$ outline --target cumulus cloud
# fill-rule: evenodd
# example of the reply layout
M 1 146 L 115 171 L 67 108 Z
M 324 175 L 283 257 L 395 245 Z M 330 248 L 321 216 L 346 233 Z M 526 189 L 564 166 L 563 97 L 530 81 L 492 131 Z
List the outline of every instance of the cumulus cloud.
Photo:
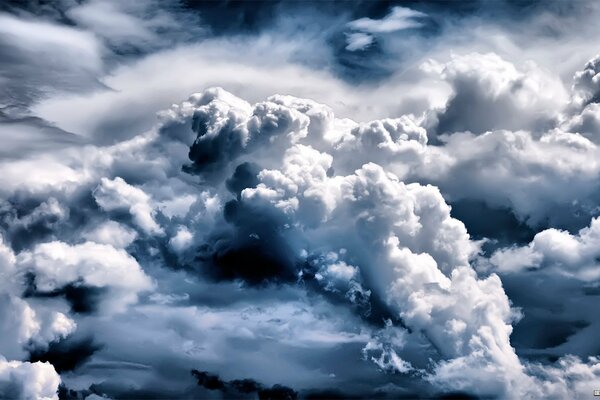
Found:
M 279 238 L 283 237 L 286 243 L 297 243 L 296 257 L 301 259 L 309 254 L 336 250 L 330 246 L 347 249 L 338 256 L 343 264 L 333 262 L 318 272 L 318 279 L 326 281 L 329 288 L 334 288 L 345 271 L 347 280 L 352 279 L 359 269 L 362 278 L 400 317 L 409 328 L 423 332 L 442 357 L 430 375 L 430 381 L 450 390 L 464 390 L 484 395 L 534 392 L 535 382 L 519 359 L 510 343 L 511 325 L 521 317 L 513 310 L 497 276 L 480 279 L 469 266 L 469 260 L 478 250 L 478 245 L 471 241 L 462 223 L 450 217 L 450 210 L 436 187 L 407 184 L 375 164 L 366 164 L 349 175 L 336 175 L 333 161 L 338 155 L 343 161 L 345 140 L 351 146 L 357 137 L 365 143 L 360 149 L 369 148 L 369 143 L 375 143 L 372 153 L 391 151 L 389 164 L 394 165 L 396 153 L 413 152 L 412 158 L 420 163 L 427 148 L 425 131 L 409 119 L 375 122 L 360 128 L 348 123 L 339 125 L 329 117 L 326 126 L 342 128 L 341 133 L 327 134 L 321 129 L 311 131 L 310 124 L 296 126 L 297 133 L 290 133 L 283 142 L 271 141 L 270 159 L 254 155 L 262 151 L 249 146 L 242 151 L 234 147 L 228 154 L 230 164 L 239 159 L 263 162 L 272 166 L 259 172 L 251 181 L 256 186 L 243 188 L 234 204 L 238 210 L 244 210 L 244 218 L 256 219 L 266 217 Z M 595 150 L 593 144 L 578 135 L 553 131 L 537 140 L 528 133 L 520 134 L 533 146 L 556 146 L 562 150 L 572 148 L 578 153 Z M 380 366 L 397 365 L 402 372 L 410 370 L 394 348 L 375 360 Z M 400 125 L 404 131 L 411 128 L 416 135 L 394 133 Z M 212 143 L 196 140 L 195 145 L 210 148 Z M 215 134 L 231 135 L 227 125 L 216 125 L 226 127 Z M 457 379 L 456 370 L 464 377 L 468 368 L 470 378 Z M 455 137 L 479 140 L 476 136 L 465 134 Z M 486 140 L 501 133 L 491 133 L 480 136 Z M 416 144 L 405 150 L 403 141 Z M 448 140 L 443 152 L 452 145 L 452 138 Z M 250 125 L 242 120 L 237 126 Z M 460 150 L 447 153 L 460 155 Z M 366 349 L 379 349 L 376 344 Z M 262 240 L 259 233 L 253 239 Z
M 463 223 L 453 217 L 442 192 L 452 193 L 452 182 L 466 179 L 459 173 L 472 174 L 471 181 L 478 182 L 469 198 L 488 195 L 492 205 L 501 189 L 538 176 L 542 164 L 550 173 L 560 174 L 571 161 L 568 156 L 591 157 L 596 145 L 579 135 L 555 130 L 538 137 L 528 132 L 497 131 L 481 134 L 457 133 L 447 138 L 442 146 L 429 146 L 427 133 L 419 118 L 411 115 L 363 123 L 336 118 L 329 107 L 289 96 L 276 96 L 252 105 L 221 89 L 209 89 L 162 113 L 160 126 L 140 137 L 111 146 L 73 153 L 67 163 L 85 168 L 77 156 L 104 160 L 93 173 L 86 171 L 76 191 L 88 191 L 96 218 L 108 218 L 102 224 L 83 229 L 86 242 L 75 244 L 55 240 L 34 245 L 13 256 L 7 249 L 5 259 L 31 274 L 31 295 L 64 297 L 76 313 L 122 313 L 137 303 L 139 295 L 154 288 L 152 280 L 125 248 L 135 251 L 149 267 L 161 260 L 172 264 L 171 253 L 190 266 L 190 271 L 203 277 L 240 281 L 246 285 L 315 280 L 320 293 L 350 306 L 368 322 L 374 304 L 381 301 L 393 318 L 377 333 L 362 339 L 364 356 L 381 369 L 424 376 L 429 384 L 450 391 L 465 391 L 486 395 L 532 392 L 536 381 L 510 344 L 512 325 L 518 318 L 497 276 L 479 277 L 469 264 L 480 250 L 480 243 L 472 241 Z M 478 150 L 484 156 L 523 157 L 522 165 L 510 163 L 504 180 L 484 180 L 486 169 L 463 168 Z M 544 210 L 544 192 L 540 190 L 540 204 L 520 203 L 509 195 L 509 206 L 526 219 Z M 437 170 L 444 171 L 446 184 L 439 187 L 401 180 L 411 176 L 427 176 Z M 422 341 L 436 354 L 434 364 L 423 363 L 411 348 Z M 41 206 L 39 214 L 71 216 L 58 201 Z M 305 337 L 306 343 L 343 340 L 320 333 Z M 555 191 L 558 180 L 540 179 L 540 188 Z M 185 295 L 158 303 L 163 307 L 191 299 Z M 581 176 L 582 186 L 595 174 L 595 165 L 587 166 L 590 174 Z M 546 163 L 526 159 L 531 154 L 546 154 Z M 141 244 L 136 230 L 157 242 Z M 207 194 L 198 195 L 198 180 Z M 493 160 L 489 168 L 501 168 Z
M 0 328 L 3 338 L 0 342 L 0 352 L 3 356 L 12 358 L 21 357 L 27 348 L 45 347 L 50 343 L 65 338 L 75 330 L 76 323 L 71 319 L 61 312 L 40 308 L 36 310 L 25 300 L 20 297 L 22 288 L 20 275 L 22 272 L 12 251 L 3 242 L 0 236 L 0 275 L 4 283 L 0 287 L 0 301 L 2 305 L 0 313 Z
M 192 244 L 193 235 L 186 227 L 182 227 L 177 231 L 176 235 L 171 238 L 169 242 L 171 246 L 175 252 L 179 252 L 183 251 L 187 248 Z
M 556 114 L 567 100 L 567 94 L 560 81 L 546 71 L 532 63 L 525 64 L 523 71 L 518 70 L 513 64 L 492 53 L 486 54 L 473 53 L 467 55 L 455 56 L 448 62 L 441 64 L 432 60 L 421 67 L 426 71 L 439 74 L 440 78 L 449 83 L 452 89 L 452 94 L 445 107 L 434 117 L 437 121 L 432 124 L 432 129 L 439 134 L 466 131 L 478 133 L 499 129 L 520 129 L 541 130 L 547 128 Z
M 596 56 L 587 62 L 584 69 L 575 73 L 573 87 L 573 102 L 580 107 L 584 107 L 590 103 L 596 103 L 600 100 L 599 96 L 600 88 L 600 57 Z
M 115 221 L 109 220 L 99 225 L 84 233 L 84 238 L 89 241 L 101 244 L 111 245 L 117 248 L 124 248 L 131 244 L 137 238 L 137 233 L 133 230 Z
M 372 9 L 328 19 L 332 26 L 305 42 L 284 28 L 231 38 L 179 21 L 180 11 L 148 0 L 135 5 L 93 1 L 61 5 L 63 11 L 41 22 L 28 13 L 0 16 L 10 41 L 0 39 L 0 52 L 12 54 L 11 65 L 31 67 L 27 76 L 43 71 L 30 49 L 59 54 L 40 78 L 40 88 L 10 87 L 9 97 L 39 101 L 30 111 L 58 123 L 58 127 L 1 103 L 2 135 L 27 134 L 10 142 L 0 163 L 0 395 L 10 397 L 55 398 L 61 378 L 61 396 L 162 397 L 202 397 L 216 390 L 229 394 L 296 397 L 343 386 L 350 393 L 436 396 L 457 393 L 502 397 L 580 397 L 598 382 L 597 340 L 594 335 L 600 323 L 591 310 L 597 294 L 598 164 L 597 58 L 576 73 L 570 95 L 562 80 L 572 69 L 549 63 L 547 53 L 531 52 L 532 63 L 514 55 L 525 52 L 502 27 L 482 28 L 478 19 L 471 19 L 468 32 L 487 41 L 470 45 L 431 8 Z M 395 73 L 359 84 L 335 73 L 351 52 L 369 68 L 379 61 Z M 509 228 L 501 243 L 496 241 L 498 212 L 527 233 L 518 237 Z M 554 32 L 553 13 L 544 22 L 536 19 L 531 28 Z M 153 114 L 198 87 L 201 91 L 159 113 L 157 124 Z M 66 59 L 76 60 L 61 77 L 54 73 Z M 474 240 L 471 225 L 491 225 Z M 74 87 L 97 88 L 92 92 L 56 93 Z M 531 42 L 555 43 L 538 31 Z M 556 298 L 530 290 L 547 285 Z M 32 94 L 43 87 L 53 94 L 45 99 Z M 187 39 L 208 34 L 202 43 L 187 43 Z M 332 51 L 311 52 L 326 42 Z M 202 9 L 199 16 L 210 23 L 210 13 Z M 395 48 L 401 34 L 406 45 Z M 480 214 L 466 211 L 474 203 Z
M 596 160 L 597 146 L 578 134 L 554 130 L 544 134 L 538 139 L 528 131 L 492 131 L 476 137 L 466 133 L 452 135 L 441 150 L 432 149 L 430 158 L 437 158 L 431 163 L 426 156 L 422 169 L 415 169 L 414 174 L 425 178 L 436 184 L 452 200 L 468 198 L 481 200 L 494 207 L 505 207 L 511 209 L 518 218 L 534 227 L 548 223 L 568 227 L 586 224 L 590 215 L 594 213 L 598 192 L 594 182 L 599 172 Z M 459 181 L 473 183 L 467 187 L 460 185 Z
M 80 299 L 86 304 L 79 305 L 84 311 L 98 307 L 105 312 L 123 311 L 126 306 L 136 301 L 139 292 L 152 288 L 152 281 L 143 271 L 135 259 L 122 249 L 117 249 L 109 245 L 90 242 L 74 245 L 56 241 L 37 245 L 32 250 L 20 253 L 17 262 L 20 268 L 33 274 L 32 286 L 36 292 L 45 293 L 59 292 L 70 286 L 81 289 L 85 292 L 88 287 L 91 291 L 91 298 Z M 102 293 L 105 289 L 109 293 Z
M 114 211 L 125 210 L 130 213 L 135 223 L 146 233 L 162 233 L 161 229 L 154 219 L 153 214 L 153 210 L 150 197 L 143 191 L 135 187 L 130 185 L 119 176 L 112 180 L 103 177 L 98 187 L 94 191 L 94 197 L 99 206 L 106 211 Z
M 535 268 L 548 268 L 557 273 L 587 281 L 596 281 L 600 276 L 600 265 L 598 265 L 598 240 L 600 240 L 600 221 L 597 217 L 591 221 L 591 226 L 581 229 L 575 236 L 566 231 L 554 229 L 545 230 L 536 234 L 533 240 L 528 246 L 511 248 L 498 250 L 490 259 L 491 263 L 504 272 L 509 273 Z
M 450 217 L 450 209 L 436 188 L 417 184 L 407 185 L 378 165 L 366 164 L 349 176 L 328 174 L 334 158 L 295 141 L 319 141 L 307 134 L 290 140 L 289 147 L 281 156 L 279 169 L 265 169 L 259 173 L 256 187 L 242 189 L 237 205 L 245 210 L 245 218 L 267 216 L 281 236 L 301 245 L 296 257 L 309 253 L 331 251 L 331 244 L 345 248 L 342 260 L 357 266 L 366 281 L 387 304 L 394 309 L 408 326 L 424 333 L 449 363 L 464 363 L 472 357 L 483 358 L 480 362 L 494 365 L 499 369 L 483 378 L 488 380 L 502 370 L 502 380 L 495 389 L 515 386 L 522 368 L 509 342 L 510 324 L 515 317 L 498 278 L 494 276 L 481 281 L 469 266 L 469 259 L 477 250 L 477 245 L 471 242 L 463 224 Z M 344 264 L 332 264 L 319 274 L 321 279 L 330 279 L 332 287 L 345 271 L 347 281 L 357 272 Z M 470 380 L 469 390 L 477 390 L 477 383 Z M 421 133 L 421 146 L 425 143 L 424 131 L 414 130 Z M 494 393 L 490 388 L 482 388 L 482 393 Z M 517 371 L 513 377 L 506 375 L 513 370 Z M 472 311 L 481 306 L 481 314 Z M 228 135 L 230 130 L 223 130 L 220 134 Z M 337 239 L 323 242 L 324 237 Z M 233 148 L 235 157 L 240 154 Z M 385 142 L 385 135 L 378 140 Z M 312 135 L 324 135 L 318 131 Z
M 4 357 L 0 357 L 0 392 L 3 397 L 26 400 L 35 399 L 58 399 L 57 393 L 60 382 L 60 378 L 50 363 L 32 362 L 7 361 Z

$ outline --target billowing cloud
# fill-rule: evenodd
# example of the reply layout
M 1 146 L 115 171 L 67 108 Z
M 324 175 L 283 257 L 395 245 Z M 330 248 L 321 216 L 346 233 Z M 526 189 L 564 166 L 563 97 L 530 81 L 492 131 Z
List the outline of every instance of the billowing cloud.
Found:
M 109 245 L 87 242 L 72 246 L 62 242 L 55 241 L 37 245 L 30 251 L 25 251 L 19 254 L 17 263 L 20 268 L 33 274 L 33 279 L 31 283 L 35 292 L 46 293 L 59 292 L 66 289 L 68 299 L 68 288 L 81 289 L 83 297 L 89 289 L 91 298 L 73 299 L 73 302 L 83 301 L 82 310 L 93 310 L 97 307 L 110 312 L 123 310 L 125 306 L 136 301 L 139 292 L 150 289 L 152 285 L 150 278 L 146 276 L 136 260 L 123 250 L 115 248 Z M 105 289 L 109 293 L 102 293 Z
M 551 268 L 557 273 L 587 281 L 596 281 L 600 276 L 600 266 L 598 262 L 598 240 L 600 240 L 600 220 L 594 218 L 589 226 L 579 231 L 577 235 L 573 235 L 568 232 L 555 229 L 549 229 L 536 234 L 532 242 L 527 247 L 518 247 L 499 250 L 490 258 L 491 263 L 507 273 L 520 271 L 533 268 Z
M 595 6 L 551 7 L 488 6 L 500 12 L 494 24 L 481 11 L 415 4 L 413 9 L 370 3 L 341 12 L 331 4 L 318 11 L 284 3 L 253 8 L 226 2 L 207 5 L 146 1 L 130 5 L 92 0 L 80 3 L 60 2 L 48 7 L 3 5 L 0 52 L 7 56 L 0 68 L 9 90 L 0 94 L 0 136 L 7 139 L 0 161 L 0 397 L 21 398 L 195 398 L 217 396 L 313 398 L 324 394 L 365 397 L 428 397 L 460 395 L 501 398 L 582 397 L 598 386 L 597 332 L 600 322 L 594 310 L 598 294 L 599 181 L 598 59 L 575 65 L 591 55 L 587 37 L 597 37 Z
M 54 369 L 51 364 L 38 362 L 34 363 L 14 361 L 8 361 L 0 356 L 0 392 L 2 396 L 8 398 L 28 400 L 31 399 L 58 399 L 57 393 L 60 382 L 60 378 Z
M 448 62 L 441 64 L 432 60 L 421 67 L 426 71 L 436 73 L 452 87 L 452 94 L 444 109 L 438 112 L 435 117 L 436 121 L 431 128 L 439 134 L 466 131 L 478 134 L 491 130 L 504 129 L 516 130 L 521 129 L 538 131 L 547 128 L 567 99 L 567 94 L 561 83 L 548 72 L 531 63 L 525 65 L 523 71 L 518 70 L 513 64 L 504 60 L 496 54 L 474 54 L 455 56 Z
M 574 77 L 573 90 L 573 102 L 578 106 L 583 107 L 590 103 L 596 103 L 600 101 L 599 95 L 600 91 L 600 57 L 597 56 L 587 62 L 583 70 L 577 71 Z
M 131 215 L 135 223 L 146 233 L 162 233 L 161 229 L 154 220 L 150 197 L 143 191 L 130 185 L 121 178 L 118 177 L 113 180 L 103 178 L 98 186 L 93 193 L 95 200 L 102 209 L 109 212 L 123 210 L 128 211 Z

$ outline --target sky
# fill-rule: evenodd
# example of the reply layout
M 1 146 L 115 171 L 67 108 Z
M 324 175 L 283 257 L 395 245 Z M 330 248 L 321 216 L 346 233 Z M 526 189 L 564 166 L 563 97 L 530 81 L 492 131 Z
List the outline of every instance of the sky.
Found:
M 600 4 L 593 1 L 471 0 L 457 1 L 348 1 L 38 0 L 0 2 L 0 399 L 327 399 L 350 398 L 413 399 L 588 399 L 600 386 L 600 143 Z

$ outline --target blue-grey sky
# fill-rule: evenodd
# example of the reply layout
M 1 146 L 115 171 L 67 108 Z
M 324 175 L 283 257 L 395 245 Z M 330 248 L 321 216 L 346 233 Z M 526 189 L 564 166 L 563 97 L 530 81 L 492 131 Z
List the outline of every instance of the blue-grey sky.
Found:
M 600 293 L 600 161 L 600 5 L 592 1 L 193 1 L 34 0 L 1 2 L 0 9 L 0 398 L 22 399 L 175 398 L 201 399 L 464 398 L 589 398 L 600 386 L 600 319 L 595 311 Z

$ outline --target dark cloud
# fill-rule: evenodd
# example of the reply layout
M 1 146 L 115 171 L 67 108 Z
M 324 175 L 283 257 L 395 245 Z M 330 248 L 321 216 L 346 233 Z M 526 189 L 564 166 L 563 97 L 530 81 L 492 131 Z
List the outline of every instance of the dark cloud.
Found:
M 237 196 L 238 200 L 243 189 L 256 187 L 260 181 L 257 176 L 262 168 L 257 164 L 248 162 L 244 162 L 236 167 L 234 173 L 226 182 L 227 189 Z
M 494 240 L 493 246 L 495 247 L 513 244 L 525 244 L 532 240 L 535 234 L 533 229 L 517 219 L 510 209 L 502 208 L 492 208 L 483 202 L 471 200 L 460 200 L 452 203 L 451 215 L 464 223 L 469 233 L 476 239 L 490 238 Z
M 287 249 L 287 245 L 282 240 L 276 226 L 270 221 L 253 220 L 250 226 L 242 225 L 233 236 L 216 239 L 199 259 L 208 263 L 209 273 L 220 279 L 240 279 L 252 285 L 270 282 L 291 282 L 296 278 L 295 267 L 296 261 Z M 233 199 L 225 209 L 230 221 L 237 217 L 231 215 L 238 213 L 238 210 L 232 210 L 237 204 Z
M 87 314 L 93 313 L 99 310 L 101 298 L 107 294 L 106 289 L 102 288 L 87 286 L 81 282 L 72 283 L 60 288 L 50 291 L 40 291 L 36 286 L 34 274 L 28 273 L 26 276 L 27 285 L 24 294 L 25 297 L 44 298 L 48 298 L 63 297 L 69 304 L 71 309 L 74 313 Z
M 73 337 L 66 340 L 49 344 L 47 349 L 36 349 L 31 352 L 29 358 L 29 362 L 48 362 L 53 365 L 57 372 L 63 372 L 75 370 L 90 360 L 95 353 L 103 347 L 101 344 L 96 343 L 92 337 L 84 338 L 75 338 Z
M 241 395 L 245 395 L 254 393 L 258 396 L 259 400 L 296 400 L 299 394 L 294 390 L 288 387 L 282 385 L 276 384 L 270 387 L 261 384 L 251 379 L 234 380 L 230 381 L 224 381 L 218 376 L 204 371 L 192 370 L 192 374 L 197 381 L 198 385 L 210 390 L 223 392 L 226 397 L 235 398 Z

